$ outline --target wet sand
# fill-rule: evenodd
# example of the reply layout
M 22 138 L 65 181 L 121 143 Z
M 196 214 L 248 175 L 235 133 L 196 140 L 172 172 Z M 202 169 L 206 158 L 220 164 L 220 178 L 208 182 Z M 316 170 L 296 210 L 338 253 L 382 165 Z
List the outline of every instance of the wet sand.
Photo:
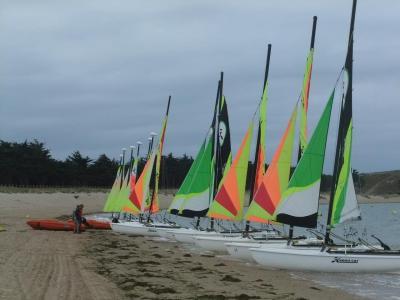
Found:
M 6 231 L 0 232 L 0 299 L 323 299 L 358 299 L 342 291 L 321 286 L 313 282 L 292 278 L 288 272 L 266 270 L 256 266 L 208 254 L 193 253 L 178 243 L 122 235 L 109 231 L 87 231 L 79 236 L 68 232 L 34 231 L 25 224 L 27 218 L 50 218 L 70 214 L 74 206 L 79 203 L 84 202 L 86 213 L 100 211 L 104 202 L 104 194 L 99 193 L 67 194 L 56 193 L 54 194 L 0 194 L 0 223 Z

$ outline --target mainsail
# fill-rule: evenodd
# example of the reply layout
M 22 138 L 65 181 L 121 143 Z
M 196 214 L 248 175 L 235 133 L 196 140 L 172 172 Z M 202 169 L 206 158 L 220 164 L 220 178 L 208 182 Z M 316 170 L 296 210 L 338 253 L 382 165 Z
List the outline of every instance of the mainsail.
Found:
M 265 164 L 266 156 L 265 152 L 266 146 L 265 142 L 266 130 L 266 117 L 268 94 L 268 77 L 272 44 L 268 44 L 268 48 L 266 64 L 262 95 L 261 100 L 259 111 L 259 118 L 257 138 L 255 154 L 254 167 L 252 186 L 250 193 L 250 201 L 252 200 L 253 196 L 261 185 L 262 179 L 265 173 Z
M 130 174 L 129 180 L 127 186 L 126 194 L 122 206 L 122 210 L 123 212 L 127 212 L 132 214 L 136 214 L 140 212 L 137 209 L 133 204 L 129 198 L 134 189 L 136 184 L 137 172 L 138 163 L 141 143 L 139 141 L 137 150 L 136 157 L 133 157 L 131 153 Z
M 145 165 L 137 181 L 134 189 L 130 195 L 129 198 L 134 206 L 136 211 L 143 212 L 143 204 L 145 200 L 149 197 L 149 186 L 154 163 L 156 154 L 154 150 L 150 156 Z
M 265 175 L 263 177 L 259 188 L 255 194 L 253 199 L 246 214 L 246 220 L 257 222 L 267 222 L 275 219 L 274 216 L 275 211 L 282 198 L 282 194 L 287 187 L 289 179 L 293 151 L 294 135 L 296 124 L 296 120 L 298 108 L 298 104 L 297 102 L 287 126 L 287 127 Z
M 207 135 L 190 169 L 169 208 L 169 213 L 187 217 L 202 217 L 206 215 L 214 195 L 214 184 L 218 186 L 222 177 L 223 169 L 230 164 L 231 156 L 229 123 L 227 105 L 225 98 L 221 95 L 222 91 L 222 80 L 220 80 L 218 86 L 213 119 Z M 215 140 L 219 141 L 218 145 Z M 217 136 L 216 132 L 220 133 Z
M 144 208 L 145 211 L 149 211 L 151 213 L 155 213 L 159 211 L 158 189 L 159 185 L 160 169 L 161 166 L 162 152 L 164 144 L 166 130 L 167 126 L 169 110 L 171 98 L 171 96 L 169 96 L 166 114 L 163 123 L 160 137 L 157 149 L 156 160 L 155 171 L 155 175 L 153 191 L 149 203 L 146 203 L 146 206 Z
M 114 207 L 114 211 L 117 212 L 123 212 L 121 211 L 132 213 L 136 213 L 135 209 L 132 205 L 129 199 L 129 197 L 131 189 L 131 177 L 132 167 L 134 162 L 134 158 L 133 153 L 135 147 L 131 145 L 131 148 L 129 166 L 122 183 L 121 188 L 117 197 Z
M 131 192 L 132 192 L 135 186 L 137 178 L 138 166 L 140 151 L 141 142 L 137 142 L 137 151 L 136 156 L 131 167 L 130 186 Z
M 360 212 L 357 201 L 352 176 L 351 160 L 352 140 L 352 92 L 353 70 L 353 41 L 356 6 L 357 1 L 354 0 L 352 10 L 347 54 L 344 68 L 347 84 L 341 106 L 338 135 L 333 176 L 333 182 L 331 192 L 331 200 L 329 208 L 328 216 L 326 241 L 329 241 L 329 228 L 339 223 L 354 219 L 360 218 Z
M 211 178 L 211 171 L 213 147 L 213 131 L 210 127 L 209 133 L 202 145 L 183 182 L 175 196 L 169 208 L 169 212 L 172 214 L 178 214 L 185 217 L 189 217 L 202 216 L 206 215 L 209 205 L 209 198 Z
M 113 184 L 109 194 L 108 195 L 105 205 L 103 209 L 104 212 L 114 212 L 112 209 L 115 199 L 119 192 L 121 184 L 122 172 L 122 154 L 121 154 L 116 176 Z
M 311 138 L 288 184 L 288 187 L 283 194 L 282 199 L 274 214 L 276 221 L 294 226 L 307 227 L 316 227 L 317 222 L 320 185 L 324 161 L 327 138 L 330 121 L 332 107 L 334 96 L 334 90 L 333 90 Z
M 123 207 L 130 204 L 129 198 L 130 190 L 129 180 L 130 176 L 130 170 L 128 169 L 126 173 L 122 182 L 121 188 L 119 192 L 113 208 L 114 213 L 115 212 L 119 212 L 123 211 Z
M 125 154 L 126 150 L 124 147 L 122 150 L 121 170 L 118 190 L 116 192 L 109 206 L 110 212 L 121 212 L 121 204 L 120 206 L 121 200 L 121 193 L 124 193 L 124 191 L 126 187 L 127 181 L 127 177 L 129 172 L 127 173 L 125 169 L 126 168 L 125 161 Z
M 219 110 L 218 121 L 215 130 L 217 136 L 215 141 L 219 141 L 215 143 L 214 166 L 214 193 L 212 199 L 214 198 L 219 188 L 222 179 L 229 168 L 231 164 L 232 160 L 231 148 L 230 131 L 228 113 L 227 105 L 225 96 L 223 96 L 222 91 L 223 79 L 221 76 L 221 95 L 219 103 Z
M 207 215 L 214 218 L 237 221 L 242 219 L 247 174 L 253 128 L 253 122 L 251 122 L 234 160 L 230 167 L 227 169 L 226 174 L 223 178 L 219 189 Z
M 312 71 L 314 50 L 315 35 L 316 29 L 317 18 L 315 15 L 313 18 L 313 23 L 311 40 L 309 53 L 307 57 L 302 89 L 301 96 L 301 103 L 300 126 L 300 137 L 299 154 L 299 158 L 301 157 L 307 144 L 307 117 L 309 97 L 310 88 Z
M 163 123 L 160 138 L 157 149 L 153 147 L 153 139 L 151 139 L 151 143 L 149 145 L 149 150 L 148 159 L 136 183 L 134 188 L 129 197 L 135 209 L 139 212 L 151 211 L 150 213 L 158 211 L 159 207 L 158 202 L 158 184 L 161 160 L 163 146 L 168 117 L 171 95 L 168 100 L 167 111 Z M 155 169 L 156 176 L 154 182 L 153 192 L 150 195 L 150 183 L 153 171 Z
M 184 180 L 174 198 L 169 208 L 169 212 L 172 214 L 177 214 L 186 217 L 200 217 L 206 215 L 210 204 L 210 195 L 213 179 L 213 175 L 212 168 L 214 143 L 215 135 L 214 128 L 218 112 L 219 95 L 221 86 L 220 81 L 218 84 L 217 94 L 212 122 L 207 135 L 201 147 Z

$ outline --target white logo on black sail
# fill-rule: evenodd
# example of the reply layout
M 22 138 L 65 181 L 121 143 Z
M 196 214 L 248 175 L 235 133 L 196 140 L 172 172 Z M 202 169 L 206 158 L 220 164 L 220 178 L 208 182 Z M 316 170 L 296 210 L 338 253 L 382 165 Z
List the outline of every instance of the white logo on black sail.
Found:
M 218 139 L 221 146 L 223 145 L 225 139 L 227 128 L 226 130 L 226 126 L 225 123 L 221 121 L 219 124 L 219 128 Z

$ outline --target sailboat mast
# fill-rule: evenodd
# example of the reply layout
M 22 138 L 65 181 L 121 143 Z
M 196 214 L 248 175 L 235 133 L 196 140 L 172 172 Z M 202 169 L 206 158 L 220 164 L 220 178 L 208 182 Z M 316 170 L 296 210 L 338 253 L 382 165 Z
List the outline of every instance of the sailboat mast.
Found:
M 122 153 L 119 155 L 120 157 L 118 165 L 118 168 L 122 168 L 123 154 Z M 119 170 L 120 172 L 122 171 L 120 170 Z
M 355 18 L 357 0 L 353 0 L 352 10 L 349 34 L 347 54 L 344 68 L 347 73 L 348 79 L 345 95 L 342 99 L 340 115 L 338 134 L 333 175 L 330 197 L 325 238 L 325 243 L 328 244 L 331 242 L 330 235 L 330 226 L 332 218 L 333 205 L 339 176 L 343 163 L 344 150 L 347 131 L 351 125 L 352 115 L 352 88 L 353 66 L 353 38 Z M 352 174 L 348 175 L 352 177 Z
M 134 160 L 134 149 L 137 147 L 133 146 L 130 146 L 131 151 L 130 152 L 130 162 L 128 170 L 128 180 L 130 180 L 131 173 L 133 168 Z
M 259 163 L 259 153 L 261 145 L 261 126 L 266 126 L 261 123 L 261 118 L 260 116 L 259 124 L 258 128 L 257 141 L 255 152 L 255 155 L 253 171 L 251 175 L 251 184 L 250 188 L 249 205 L 250 205 L 254 195 L 254 190 L 256 182 L 257 168 L 257 167 Z M 268 48 L 267 55 L 265 71 L 263 87 L 263 94 L 265 91 L 268 80 L 269 69 L 270 63 L 270 58 L 272 45 L 268 43 Z M 250 227 L 250 221 L 246 221 L 245 232 L 248 232 Z M 264 164 L 266 162 L 260 162 Z M 261 111 L 260 109 L 260 113 L 262 113 Z
M 122 187 L 123 183 L 123 179 L 125 175 L 125 156 L 126 148 L 122 148 L 122 169 L 121 167 L 122 172 L 121 170 L 122 177 L 121 177 L 122 179 L 120 183 L 120 190 Z
M 147 159 L 149 158 L 152 148 L 152 143 L 153 137 L 149 137 L 148 140 L 149 144 L 148 142 L 148 148 Z
M 214 199 L 218 189 L 219 168 L 220 160 L 220 136 L 219 138 L 220 130 L 220 117 L 223 93 L 223 77 L 224 73 L 222 71 L 220 75 L 219 86 L 219 93 L 217 94 L 216 111 L 214 127 L 214 156 L 215 160 L 214 167 L 214 179 L 212 195 L 212 199 Z M 210 229 L 213 230 L 214 228 L 214 218 L 210 218 Z
M 220 88 L 221 84 L 219 79 L 218 84 L 216 97 L 215 104 L 213 118 L 211 123 L 211 127 L 213 135 L 211 139 L 212 140 L 212 144 L 211 149 L 212 147 L 212 152 L 215 153 L 216 127 L 218 110 L 219 96 L 220 92 Z M 201 216 L 198 216 L 196 222 L 195 228 L 199 228 L 201 219 Z M 209 186 L 214 186 L 215 179 L 216 178 L 211 176 L 210 182 Z M 209 193 L 209 204 L 211 203 L 213 194 L 211 190 Z

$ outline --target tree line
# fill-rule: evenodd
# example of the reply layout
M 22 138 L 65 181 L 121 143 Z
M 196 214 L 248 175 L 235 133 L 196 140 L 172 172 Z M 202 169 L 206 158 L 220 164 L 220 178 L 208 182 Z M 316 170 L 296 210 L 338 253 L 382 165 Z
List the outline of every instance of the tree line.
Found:
M 96 160 L 83 155 L 79 151 L 75 151 L 68 156 L 65 160 L 58 160 L 52 157 L 50 151 L 43 142 L 36 140 L 19 143 L 0 140 L 0 185 L 27 186 L 63 186 L 67 187 L 76 186 L 110 187 L 114 181 L 119 162 L 102 153 Z M 185 177 L 193 161 L 192 157 L 186 155 L 176 157 L 171 153 L 162 157 L 160 180 L 160 188 L 175 189 L 179 188 Z M 321 191 L 328 191 L 330 187 L 332 179 L 331 175 L 323 175 L 321 183 Z M 249 166 L 247 182 L 247 189 L 250 189 L 254 165 L 249 161 Z M 145 163 L 145 159 L 143 158 L 139 161 L 138 172 L 140 173 Z M 358 173 L 355 174 L 355 182 L 357 182 Z
M 29 141 L 25 141 L 21 143 L 0 140 L 0 185 L 27 186 L 66 186 L 64 187 L 77 186 L 110 187 L 115 179 L 119 161 L 109 158 L 106 154 L 101 154 L 97 159 L 93 159 L 87 156 L 82 155 L 79 151 L 75 151 L 68 156 L 65 160 L 58 160 L 52 157 L 50 150 L 46 147 L 44 143 L 37 140 Z M 160 182 L 160 188 L 178 188 L 183 180 L 193 161 L 191 157 L 184 155 L 181 157 L 175 157 L 171 154 L 162 157 L 162 167 L 164 170 L 161 175 Z M 140 173 L 145 163 L 145 159 L 141 159 L 138 167 Z

